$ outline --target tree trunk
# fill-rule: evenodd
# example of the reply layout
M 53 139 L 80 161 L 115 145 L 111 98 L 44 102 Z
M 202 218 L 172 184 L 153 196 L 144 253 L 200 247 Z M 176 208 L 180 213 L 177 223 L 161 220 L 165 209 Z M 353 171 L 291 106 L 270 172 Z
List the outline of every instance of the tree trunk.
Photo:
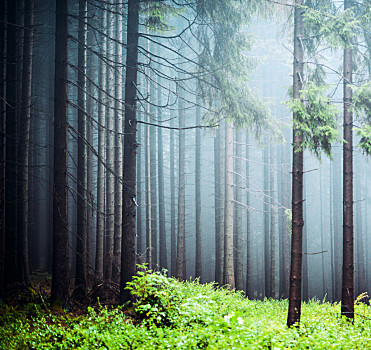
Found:
M 122 81 L 121 76 L 118 72 L 120 67 L 116 66 L 115 81 L 115 121 L 115 158 L 114 162 L 115 166 L 115 179 L 114 186 L 115 190 L 114 207 L 114 254 L 112 271 L 113 277 L 113 281 L 119 283 L 120 279 L 121 257 L 122 222 L 122 187 L 121 180 L 118 176 L 123 173 L 123 140 L 122 129 L 123 123 L 121 110 L 124 106 L 118 102 L 122 100 Z M 120 23 L 120 17 L 116 14 L 115 33 L 116 40 L 122 41 L 122 31 Z M 122 48 L 121 44 L 115 43 L 115 60 L 118 61 L 122 56 Z M 122 5 L 116 5 L 116 11 L 121 14 L 122 11 Z
M 270 187 L 269 191 L 270 193 L 270 240 L 271 238 L 270 251 L 271 281 L 270 280 L 271 292 L 270 297 L 277 298 L 276 277 L 276 207 L 275 209 L 276 203 L 276 184 L 274 166 L 274 150 L 275 152 L 274 146 L 270 142 L 270 183 L 269 181 Z
M 3 295 L 5 287 L 5 245 L 4 216 L 4 166 L 5 166 L 4 159 L 4 119 L 5 107 L 4 103 L 5 99 L 4 83 L 3 83 L 5 76 L 4 71 L 4 64 L 2 63 L 0 65 L 0 133 L 0 298 Z M 5 23 L 6 19 L 5 12 L 5 1 L 0 1 L 0 63 L 5 61 Z
M 161 269 L 167 269 L 167 247 L 166 242 L 165 209 L 164 171 L 163 151 L 163 129 L 158 127 L 158 181 L 159 199 L 158 203 L 159 207 L 159 260 Z M 158 80 L 159 85 L 157 87 L 157 105 L 161 106 L 162 102 L 162 90 L 160 84 L 162 83 Z M 157 119 L 160 123 L 162 119 L 162 112 L 159 107 Z
M 105 268 L 105 278 L 110 281 L 112 278 L 113 254 L 114 244 L 115 196 L 115 177 L 113 174 L 113 170 L 115 169 L 114 158 L 115 151 L 114 146 L 115 137 L 114 102 L 112 98 L 108 96 L 107 100 L 106 115 L 106 126 L 107 130 L 106 143 L 106 166 L 110 169 L 106 173 L 106 224 L 105 233 L 106 237 L 105 254 L 105 260 L 104 264 Z M 113 10 L 112 1 L 110 0 L 108 4 L 107 23 L 107 35 L 112 38 L 114 34 L 114 26 L 112 8 Z M 107 84 L 106 89 L 110 96 L 114 96 L 114 68 L 110 65 L 107 69 Z M 114 42 L 110 39 L 107 39 L 107 58 L 114 60 Z
M 234 207 L 233 198 L 233 134 L 233 127 L 230 123 L 226 122 L 225 127 L 225 192 L 224 231 L 224 284 L 229 286 L 230 290 L 235 288 L 234 271 L 233 246 L 233 205 Z
M 175 214 L 176 216 L 175 203 L 175 151 L 174 132 L 170 130 L 170 211 L 171 219 L 170 228 L 171 250 L 171 276 L 176 276 L 176 259 L 177 261 L 176 255 L 177 251 L 176 234 L 176 219 Z M 171 127 L 174 127 L 174 121 L 175 120 L 171 119 L 170 124 Z
M 136 226 L 136 157 L 138 144 L 136 138 L 137 119 L 136 114 L 136 91 L 138 66 L 138 37 L 139 15 L 139 0 L 128 0 L 127 39 L 126 77 L 125 84 L 125 105 L 124 146 L 124 165 L 123 182 L 126 186 L 123 186 L 123 232 L 125 232 L 122 238 L 121 263 L 121 283 L 120 298 L 122 303 L 131 300 L 130 292 L 126 288 L 127 283 L 131 281 L 136 272 L 136 256 L 135 252 Z
M 83 298 L 86 294 L 86 249 L 87 229 L 86 225 L 87 221 L 87 194 L 86 190 L 87 184 L 87 148 L 86 146 L 87 132 L 86 126 L 87 122 L 85 113 L 86 109 L 86 98 L 85 94 L 86 86 L 86 32 L 85 17 L 87 17 L 87 4 L 86 0 L 79 0 L 79 11 L 78 40 L 78 82 L 77 101 L 78 109 L 77 114 L 78 132 L 77 139 L 78 145 L 77 158 L 78 162 L 77 175 L 77 231 L 76 254 L 76 267 L 74 297 L 78 300 Z
M 56 0 L 56 7 L 55 75 L 54 121 L 54 165 L 53 220 L 53 260 L 52 275 L 51 298 L 52 302 L 59 302 L 63 304 L 67 301 L 69 292 L 68 261 L 68 234 L 67 195 L 67 130 L 68 126 L 67 101 L 67 57 L 68 25 L 67 0 Z
M 104 127 L 106 123 L 106 97 L 105 93 L 106 87 L 106 66 L 105 62 L 101 60 L 99 63 L 98 80 L 98 84 L 100 88 L 98 92 L 98 97 L 99 101 L 98 108 L 98 154 L 99 156 L 97 168 L 97 200 L 96 245 L 95 272 L 95 278 L 98 282 L 103 279 L 104 245 L 105 221 L 105 156 L 106 136 L 106 132 Z M 107 41 L 106 36 L 102 35 L 101 37 L 102 53 L 104 56 L 107 46 Z M 101 27 L 103 28 L 106 23 L 107 12 L 104 9 L 101 14 Z
M 235 160 L 236 178 L 235 194 L 236 199 L 235 212 L 236 217 L 235 224 L 236 222 L 235 233 L 236 238 L 235 243 L 235 281 L 237 290 L 243 290 L 243 254 L 242 225 L 243 221 L 242 216 L 242 208 L 240 203 L 242 203 L 242 190 L 243 186 L 242 163 L 242 136 L 241 138 L 242 132 L 238 128 L 236 131 L 236 156 Z
M 292 230 L 291 253 L 290 287 L 289 296 L 289 306 L 287 324 L 290 327 L 300 323 L 301 308 L 302 252 L 302 235 L 304 222 L 303 219 L 303 151 L 299 149 L 302 138 L 298 130 L 293 129 L 293 155 L 292 178 Z M 294 29 L 294 59 L 293 82 L 293 99 L 300 99 L 300 91 L 304 80 L 303 71 L 303 54 L 304 56 L 302 41 L 304 35 L 303 16 L 304 10 L 301 6 L 303 5 L 303 0 L 295 0 Z M 299 117 L 298 113 L 294 113 L 293 118 L 295 119 Z
M 249 299 L 253 299 L 254 295 L 253 294 L 253 290 L 251 281 L 252 277 L 252 252 L 251 245 L 252 241 L 251 236 L 251 222 L 250 209 L 249 211 L 250 205 L 250 168 L 249 164 L 250 150 L 250 144 L 249 146 L 250 138 L 247 130 L 246 135 L 246 171 L 245 175 L 246 179 L 245 181 L 246 193 L 246 203 L 247 207 L 246 212 L 246 240 L 247 244 L 246 251 L 246 293 Z
M 28 232 L 29 184 L 29 156 L 30 134 L 31 106 L 32 102 L 31 98 L 32 88 L 32 68 L 33 40 L 34 0 L 26 0 L 25 5 L 25 33 L 23 45 L 23 59 L 22 82 L 22 92 L 20 118 L 20 128 L 18 148 L 19 176 L 20 195 L 19 196 L 20 202 L 18 205 L 18 224 L 19 222 L 18 235 L 19 240 L 18 249 L 20 282 L 30 284 L 30 276 L 28 252 Z
M 186 280 L 186 274 L 185 231 L 185 131 L 180 129 L 179 134 L 179 172 L 178 195 L 178 226 L 177 249 L 176 272 L 176 277 L 180 280 Z M 184 103 L 182 98 L 179 98 L 178 103 L 178 108 L 179 128 L 183 128 L 185 124 L 184 115 Z M 179 81 L 177 84 L 177 96 L 183 96 L 184 91 L 181 87 Z
M 353 123 L 353 118 L 351 109 L 352 97 L 352 91 L 350 85 L 352 82 L 352 49 L 348 47 L 344 49 L 343 67 L 344 80 L 343 84 L 344 104 L 344 132 L 343 137 L 344 141 L 343 148 L 343 272 L 341 310 L 341 314 L 350 319 L 354 319 L 354 252 L 353 213 Z M 350 0 L 344 0 L 344 10 L 350 8 Z
M 197 128 L 195 138 L 195 213 L 196 221 L 195 219 L 196 242 L 196 252 L 195 273 L 195 277 L 200 279 L 200 283 L 202 280 L 202 247 L 201 224 L 201 174 L 201 132 L 200 128 Z M 196 115 L 196 125 L 200 125 L 200 115 L 199 98 L 197 98 Z
M 17 58 L 16 44 L 17 40 L 16 19 L 17 15 L 16 6 L 16 1 L 7 1 L 7 21 L 6 74 L 6 104 L 5 127 L 6 142 L 5 143 L 5 195 L 5 255 L 5 285 L 17 282 L 17 202 L 16 192 L 17 186 L 16 178 L 17 174 L 17 151 L 16 147 L 17 131 L 17 116 L 16 112 L 17 94 L 17 72 L 16 68 Z

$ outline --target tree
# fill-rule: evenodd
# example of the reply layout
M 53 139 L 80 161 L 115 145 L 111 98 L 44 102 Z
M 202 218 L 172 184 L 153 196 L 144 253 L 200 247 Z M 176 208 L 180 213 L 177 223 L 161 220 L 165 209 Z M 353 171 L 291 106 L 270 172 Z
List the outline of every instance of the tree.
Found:
M 55 86 L 54 109 L 54 172 L 53 181 L 54 185 L 53 200 L 53 258 L 52 277 L 51 298 L 52 302 L 58 302 L 64 303 L 68 300 L 69 290 L 68 257 L 68 231 L 67 224 L 68 220 L 67 207 L 67 129 L 68 122 L 67 111 L 67 64 L 68 20 L 68 0 L 56 0 L 56 7 L 55 66 Z
M 123 231 L 121 255 L 121 283 L 120 296 L 121 302 L 125 302 L 129 301 L 131 297 L 129 291 L 125 289 L 127 282 L 130 282 L 136 271 L 136 256 L 135 251 L 136 231 L 135 227 L 136 221 L 136 157 L 138 144 L 136 138 L 136 129 L 137 125 L 136 112 L 136 91 L 138 66 L 138 38 L 139 16 L 139 0 L 128 0 L 127 40 L 126 74 L 125 81 L 125 113 L 124 136 L 124 152 L 123 195 Z
M 344 110 L 344 123 L 343 136 L 344 140 L 343 151 L 343 271 L 341 307 L 341 314 L 350 319 L 354 319 L 354 235 L 353 231 L 354 227 L 353 222 L 353 117 L 351 109 L 352 97 L 352 88 L 348 85 L 352 84 L 352 48 L 349 46 L 344 48 L 343 64 L 344 80 L 343 78 Z M 351 3 L 349 0 L 344 0 L 344 10 L 348 9 Z
M 289 296 L 289 307 L 287 323 L 289 327 L 294 325 L 300 323 L 301 307 L 301 285 L 302 263 L 302 235 L 304 222 L 303 221 L 303 152 L 299 145 L 302 141 L 302 136 L 294 127 L 293 132 L 293 153 L 292 176 L 292 229 L 291 252 L 290 287 Z M 300 91 L 303 86 L 303 61 L 304 49 L 302 41 L 304 37 L 303 15 L 304 11 L 302 7 L 304 0 L 295 0 L 294 17 L 294 56 L 293 79 L 293 99 L 300 99 Z M 299 113 L 293 113 L 294 120 L 299 118 Z

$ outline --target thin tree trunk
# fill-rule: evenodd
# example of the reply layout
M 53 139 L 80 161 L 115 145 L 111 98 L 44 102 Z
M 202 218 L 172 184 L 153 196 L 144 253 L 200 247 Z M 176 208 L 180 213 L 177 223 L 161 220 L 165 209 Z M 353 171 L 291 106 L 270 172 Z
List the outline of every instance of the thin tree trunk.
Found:
M 177 261 L 176 255 L 177 251 L 176 236 L 176 219 L 175 214 L 176 216 L 175 203 L 175 151 L 174 132 L 170 130 L 170 211 L 171 219 L 170 228 L 171 250 L 171 276 L 176 276 L 176 259 Z M 174 121 L 175 120 L 171 119 L 170 124 L 171 127 L 174 127 Z
M 54 121 L 54 165 L 53 220 L 53 260 L 52 275 L 51 298 L 52 302 L 58 302 L 64 303 L 68 300 L 69 288 L 68 265 L 68 234 L 67 195 L 67 130 L 68 126 L 67 101 L 67 53 L 68 31 L 68 11 L 67 0 L 56 0 L 56 7 L 55 75 Z
M 4 103 L 5 97 L 4 84 L 5 72 L 4 68 L 5 54 L 5 23 L 6 19 L 5 12 L 5 2 L 0 0 L 0 62 L 2 62 L 0 65 L 0 297 L 3 295 L 5 287 L 5 245 L 4 216 L 4 208 L 5 210 L 4 201 L 4 143 L 4 119 L 5 107 Z
M 113 254 L 114 246 L 115 196 L 115 178 L 112 172 L 115 169 L 114 158 L 115 151 L 114 146 L 115 136 L 114 103 L 112 97 L 107 97 L 106 120 L 106 126 L 107 130 L 106 143 L 106 161 L 107 167 L 111 170 L 106 172 L 106 228 L 105 233 L 106 237 L 105 258 L 104 267 L 105 265 L 105 277 L 108 281 L 112 279 Z M 114 26 L 112 10 L 113 8 L 111 0 L 110 0 L 108 5 L 107 22 L 107 35 L 112 38 L 114 34 Z M 114 67 L 107 67 L 107 90 L 110 96 L 114 96 Z M 110 39 L 107 39 L 107 57 L 114 60 L 114 42 Z
M 196 219 L 195 223 L 196 239 L 196 252 L 195 273 L 195 277 L 200 279 L 202 282 L 202 247 L 201 224 L 201 197 L 201 134 L 201 130 L 197 127 L 195 138 L 195 213 Z M 196 125 L 200 125 L 200 109 L 199 104 L 200 102 L 198 97 L 197 101 L 196 112 Z
M 233 246 L 233 205 L 234 207 L 233 198 L 233 134 L 233 127 L 230 123 L 226 122 L 225 127 L 225 192 L 224 231 L 224 284 L 229 286 L 230 290 L 235 288 L 234 271 Z
M 76 254 L 76 267 L 75 282 L 74 297 L 78 300 L 82 298 L 86 295 L 86 249 L 87 229 L 86 225 L 87 221 L 87 195 L 86 191 L 87 183 L 87 150 L 86 143 L 87 135 L 86 128 L 87 122 L 85 113 L 86 109 L 86 98 L 85 94 L 86 86 L 86 52 L 85 48 L 86 42 L 86 27 L 84 19 L 87 13 L 87 4 L 86 0 L 79 0 L 79 13 L 78 38 L 79 42 L 78 47 L 78 85 L 77 100 L 78 110 L 77 114 L 78 132 L 78 153 L 77 157 L 78 161 L 77 176 L 77 231 Z
M 139 15 L 139 0 L 128 0 L 127 44 L 126 70 L 125 91 L 125 100 L 124 151 L 124 165 L 123 182 L 126 186 L 123 186 L 123 232 L 125 232 L 122 238 L 121 263 L 121 287 L 120 294 L 121 302 L 125 302 L 131 300 L 130 292 L 126 288 L 127 283 L 131 281 L 136 272 L 136 256 L 135 252 L 136 226 L 136 157 L 138 144 L 136 138 L 137 119 L 136 112 L 136 91 L 138 66 L 138 37 Z
M 29 190 L 29 160 L 30 130 L 31 111 L 32 75 L 33 35 L 34 0 L 26 0 L 25 5 L 25 32 L 23 48 L 22 92 L 20 120 L 20 127 L 21 129 L 18 147 L 19 176 L 20 194 L 19 199 L 22 201 L 18 204 L 19 226 L 18 231 L 19 243 L 18 248 L 20 281 L 27 284 L 30 284 L 30 276 L 28 250 L 28 226 Z
M 287 324 L 289 327 L 300 323 L 301 308 L 301 293 L 302 271 L 302 237 L 304 221 L 303 220 L 303 151 L 299 149 L 302 138 L 298 130 L 293 129 L 293 155 L 292 178 L 292 232 L 291 255 L 290 285 L 289 300 L 289 306 Z M 304 36 L 303 14 L 305 10 L 301 7 L 303 4 L 303 0 L 295 0 L 294 29 L 294 60 L 293 83 L 293 99 L 300 99 L 300 92 L 304 80 L 303 71 L 303 60 L 304 50 L 302 40 Z M 294 120 L 300 116 L 296 113 L 294 113 Z
M 238 203 L 242 203 L 242 190 L 243 186 L 242 169 L 242 163 L 241 158 L 243 157 L 242 152 L 242 134 L 241 130 L 237 129 L 236 132 L 236 156 L 235 161 L 236 177 L 236 184 L 235 188 L 236 198 L 235 213 L 236 217 L 235 224 L 236 222 L 235 233 L 236 237 L 235 246 L 235 274 L 236 290 L 243 290 L 243 254 L 242 225 L 243 221 L 242 214 L 242 206 Z
M 246 156 L 245 154 L 246 162 L 246 168 L 245 172 L 246 181 L 245 179 L 246 186 L 245 184 L 246 190 L 246 203 L 247 207 L 246 212 L 246 243 L 247 241 L 246 252 L 246 293 L 249 299 L 253 299 L 254 295 L 253 294 L 253 290 L 251 281 L 252 279 L 252 252 L 251 245 L 252 241 L 251 236 L 251 217 L 249 208 L 250 206 L 250 168 L 249 164 L 250 150 L 250 144 L 249 146 L 250 138 L 247 130 L 246 135 Z
M 180 280 L 186 280 L 186 274 L 185 229 L 185 131 L 180 129 L 179 134 L 179 172 L 178 195 L 178 226 L 177 249 L 176 272 L 176 277 Z M 185 124 L 184 115 L 184 103 L 182 98 L 179 98 L 178 103 L 178 108 L 179 128 L 183 128 Z M 183 96 L 184 91 L 181 87 L 179 81 L 177 84 L 177 96 Z
M 327 294 L 328 290 L 325 269 L 326 271 L 325 264 L 325 257 L 324 253 L 325 249 L 324 242 L 324 225 L 323 220 L 324 222 L 323 213 L 324 213 L 323 208 L 323 184 L 322 167 L 320 167 L 319 181 L 320 189 L 319 193 L 320 199 L 320 232 L 321 252 L 322 252 L 321 257 L 321 264 L 322 278 L 323 298 L 325 298 Z
M 352 97 L 352 91 L 350 85 L 352 82 L 352 49 L 348 47 L 344 49 L 343 67 L 344 80 L 343 84 L 344 102 L 344 132 L 343 137 L 344 141 L 343 148 L 343 272 L 341 310 L 341 314 L 350 319 L 354 319 L 354 252 L 353 197 L 353 122 L 353 118 L 351 109 Z M 348 9 L 351 5 L 349 0 L 344 0 L 344 10 Z
M 271 292 L 270 297 L 277 298 L 276 279 L 276 208 L 275 210 L 276 202 L 275 200 L 276 196 L 276 186 L 274 166 L 274 147 L 271 142 L 270 145 L 270 191 L 269 189 L 270 195 L 270 236 L 271 240 L 270 251 L 271 281 L 270 283 L 271 287 Z
M 164 178 L 163 143 L 163 129 L 158 127 L 158 181 L 159 199 L 158 203 L 159 207 L 159 256 L 160 268 L 164 268 L 167 269 L 167 252 L 166 237 L 165 214 L 165 199 Z M 157 87 L 157 105 L 162 105 L 162 90 L 160 84 L 162 83 L 158 80 L 159 85 Z M 157 118 L 160 123 L 162 119 L 162 113 L 161 109 L 158 109 L 158 114 Z
M 98 96 L 99 101 L 98 108 L 98 154 L 99 156 L 97 168 L 97 200 L 96 245 L 95 272 L 95 278 L 98 282 L 103 279 L 104 245 L 105 221 L 105 168 L 104 164 L 105 158 L 106 134 L 104 127 L 106 123 L 106 109 L 105 105 L 106 101 L 106 97 L 105 93 L 106 87 L 106 64 L 102 60 L 99 62 L 98 83 L 99 87 Z M 107 47 L 106 36 L 102 35 L 101 40 L 102 53 L 104 56 Z M 106 17 L 107 13 L 104 9 L 101 14 L 102 19 L 101 24 L 102 29 L 106 24 Z
M 5 127 L 6 140 L 5 145 L 5 204 L 5 248 L 5 285 L 17 282 L 17 204 L 16 190 L 17 162 L 17 151 L 16 147 L 17 131 L 17 116 L 16 112 L 17 94 L 17 77 L 16 64 L 17 60 L 16 41 L 17 39 L 16 22 L 17 13 L 16 8 L 16 1 L 7 1 L 7 29 L 6 62 L 6 104 Z
M 112 273 L 113 275 L 113 281 L 119 283 L 120 278 L 121 258 L 122 221 L 122 185 L 118 177 L 123 171 L 123 145 L 122 130 L 123 122 L 121 108 L 124 106 L 118 102 L 122 100 L 122 82 L 121 75 L 116 72 L 115 75 L 115 122 L 115 158 L 114 162 L 115 166 L 115 181 L 114 186 L 115 190 L 114 209 L 114 253 Z M 122 32 L 120 24 L 120 17 L 116 14 L 115 33 L 116 40 L 122 41 Z M 115 60 L 119 61 L 122 56 L 122 48 L 121 44 L 115 43 Z M 120 14 L 122 11 L 122 6 L 117 4 L 115 10 Z M 116 70 L 118 71 L 120 67 L 116 66 Z

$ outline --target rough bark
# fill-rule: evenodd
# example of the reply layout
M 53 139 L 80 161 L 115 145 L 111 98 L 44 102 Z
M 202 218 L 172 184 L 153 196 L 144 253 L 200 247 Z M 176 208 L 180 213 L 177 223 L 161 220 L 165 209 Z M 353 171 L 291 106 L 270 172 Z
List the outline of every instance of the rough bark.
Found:
M 292 228 L 291 251 L 290 286 L 289 297 L 289 306 L 287 323 L 288 327 L 300 324 L 301 306 L 302 258 L 302 235 L 304 222 L 303 219 L 303 152 L 298 147 L 302 139 L 300 133 L 294 129 L 293 132 L 293 154 L 292 177 Z M 304 36 L 303 15 L 304 9 L 302 8 L 303 0 L 295 0 L 294 29 L 294 58 L 293 81 L 293 98 L 297 99 L 300 98 L 299 92 L 302 88 L 302 82 L 304 81 L 303 72 L 303 47 L 302 40 Z M 293 119 L 300 117 L 294 113 Z
M 127 283 L 131 281 L 136 272 L 136 256 L 135 252 L 136 230 L 135 224 L 136 224 L 136 157 L 138 144 L 136 138 L 137 125 L 136 106 L 136 91 L 138 66 L 138 37 L 139 15 L 139 0 L 128 0 L 127 42 L 126 72 L 125 85 L 125 105 L 124 144 L 124 159 L 123 188 L 123 231 L 121 257 L 121 288 L 120 292 L 121 302 L 125 302 L 131 300 L 130 292 L 125 288 Z
M 352 83 L 352 49 L 348 47 L 344 49 L 343 65 L 344 83 L 343 81 L 344 115 L 343 138 L 344 139 L 343 150 L 343 266 L 342 275 L 343 273 L 342 285 L 341 314 L 350 319 L 354 319 L 354 235 L 353 231 L 354 227 L 353 222 L 353 117 L 351 109 L 352 95 L 351 87 L 348 85 Z M 350 0 L 344 0 L 344 9 L 350 8 Z
M 224 222 L 224 284 L 229 286 L 230 290 L 235 288 L 233 249 L 233 205 L 234 207 L 233 198 L 233 129 L 233 125 L 227 122 L 225 125 L 225 199 Z
M 67 191 L 67 129 L 68 125 L 67 102 L 67 57 L 68 25 L 67 0 L 56 0 L 56 7 L 55 76 L 54 120 L 54 167 L 53 210 L 53 260 L 52 275 L 51 298 L 52 302 L 59 302 L 63 304 L 67 301 L 69 292 L 68 261 L 68 238 Z

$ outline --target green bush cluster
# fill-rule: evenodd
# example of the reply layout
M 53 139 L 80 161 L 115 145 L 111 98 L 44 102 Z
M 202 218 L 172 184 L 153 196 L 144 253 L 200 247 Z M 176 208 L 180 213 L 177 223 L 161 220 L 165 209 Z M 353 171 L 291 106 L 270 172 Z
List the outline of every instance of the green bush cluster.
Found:
M 142 267 L 141 271 L 128 287 L 137 300 L 131 307 L 131 313 L 121 307 L 110 309 L 103 307 L 96 309 L 90 308 L 85 316 L 73 317 L 68 314 L 54 315 L 43 306 L 37 305 L 30 305 L 20 310 L 4 305 L 0 306 L 0 349 L 184 349 L 370 349 L 371 315 L 369 306 L 356 302 L 356 320 L 354 324 L 340 317 L 340 305 L 320 302 L 315 300 L 303 304 L 300 329 L 286 327 L 287 301 L 268 300 L 260 301 L 249 300 L 241 293 L 235 292 L 209 284 L 201 284 L 197 281 L 191 282 L 180 282 L 161 273 L 149 271 Z

